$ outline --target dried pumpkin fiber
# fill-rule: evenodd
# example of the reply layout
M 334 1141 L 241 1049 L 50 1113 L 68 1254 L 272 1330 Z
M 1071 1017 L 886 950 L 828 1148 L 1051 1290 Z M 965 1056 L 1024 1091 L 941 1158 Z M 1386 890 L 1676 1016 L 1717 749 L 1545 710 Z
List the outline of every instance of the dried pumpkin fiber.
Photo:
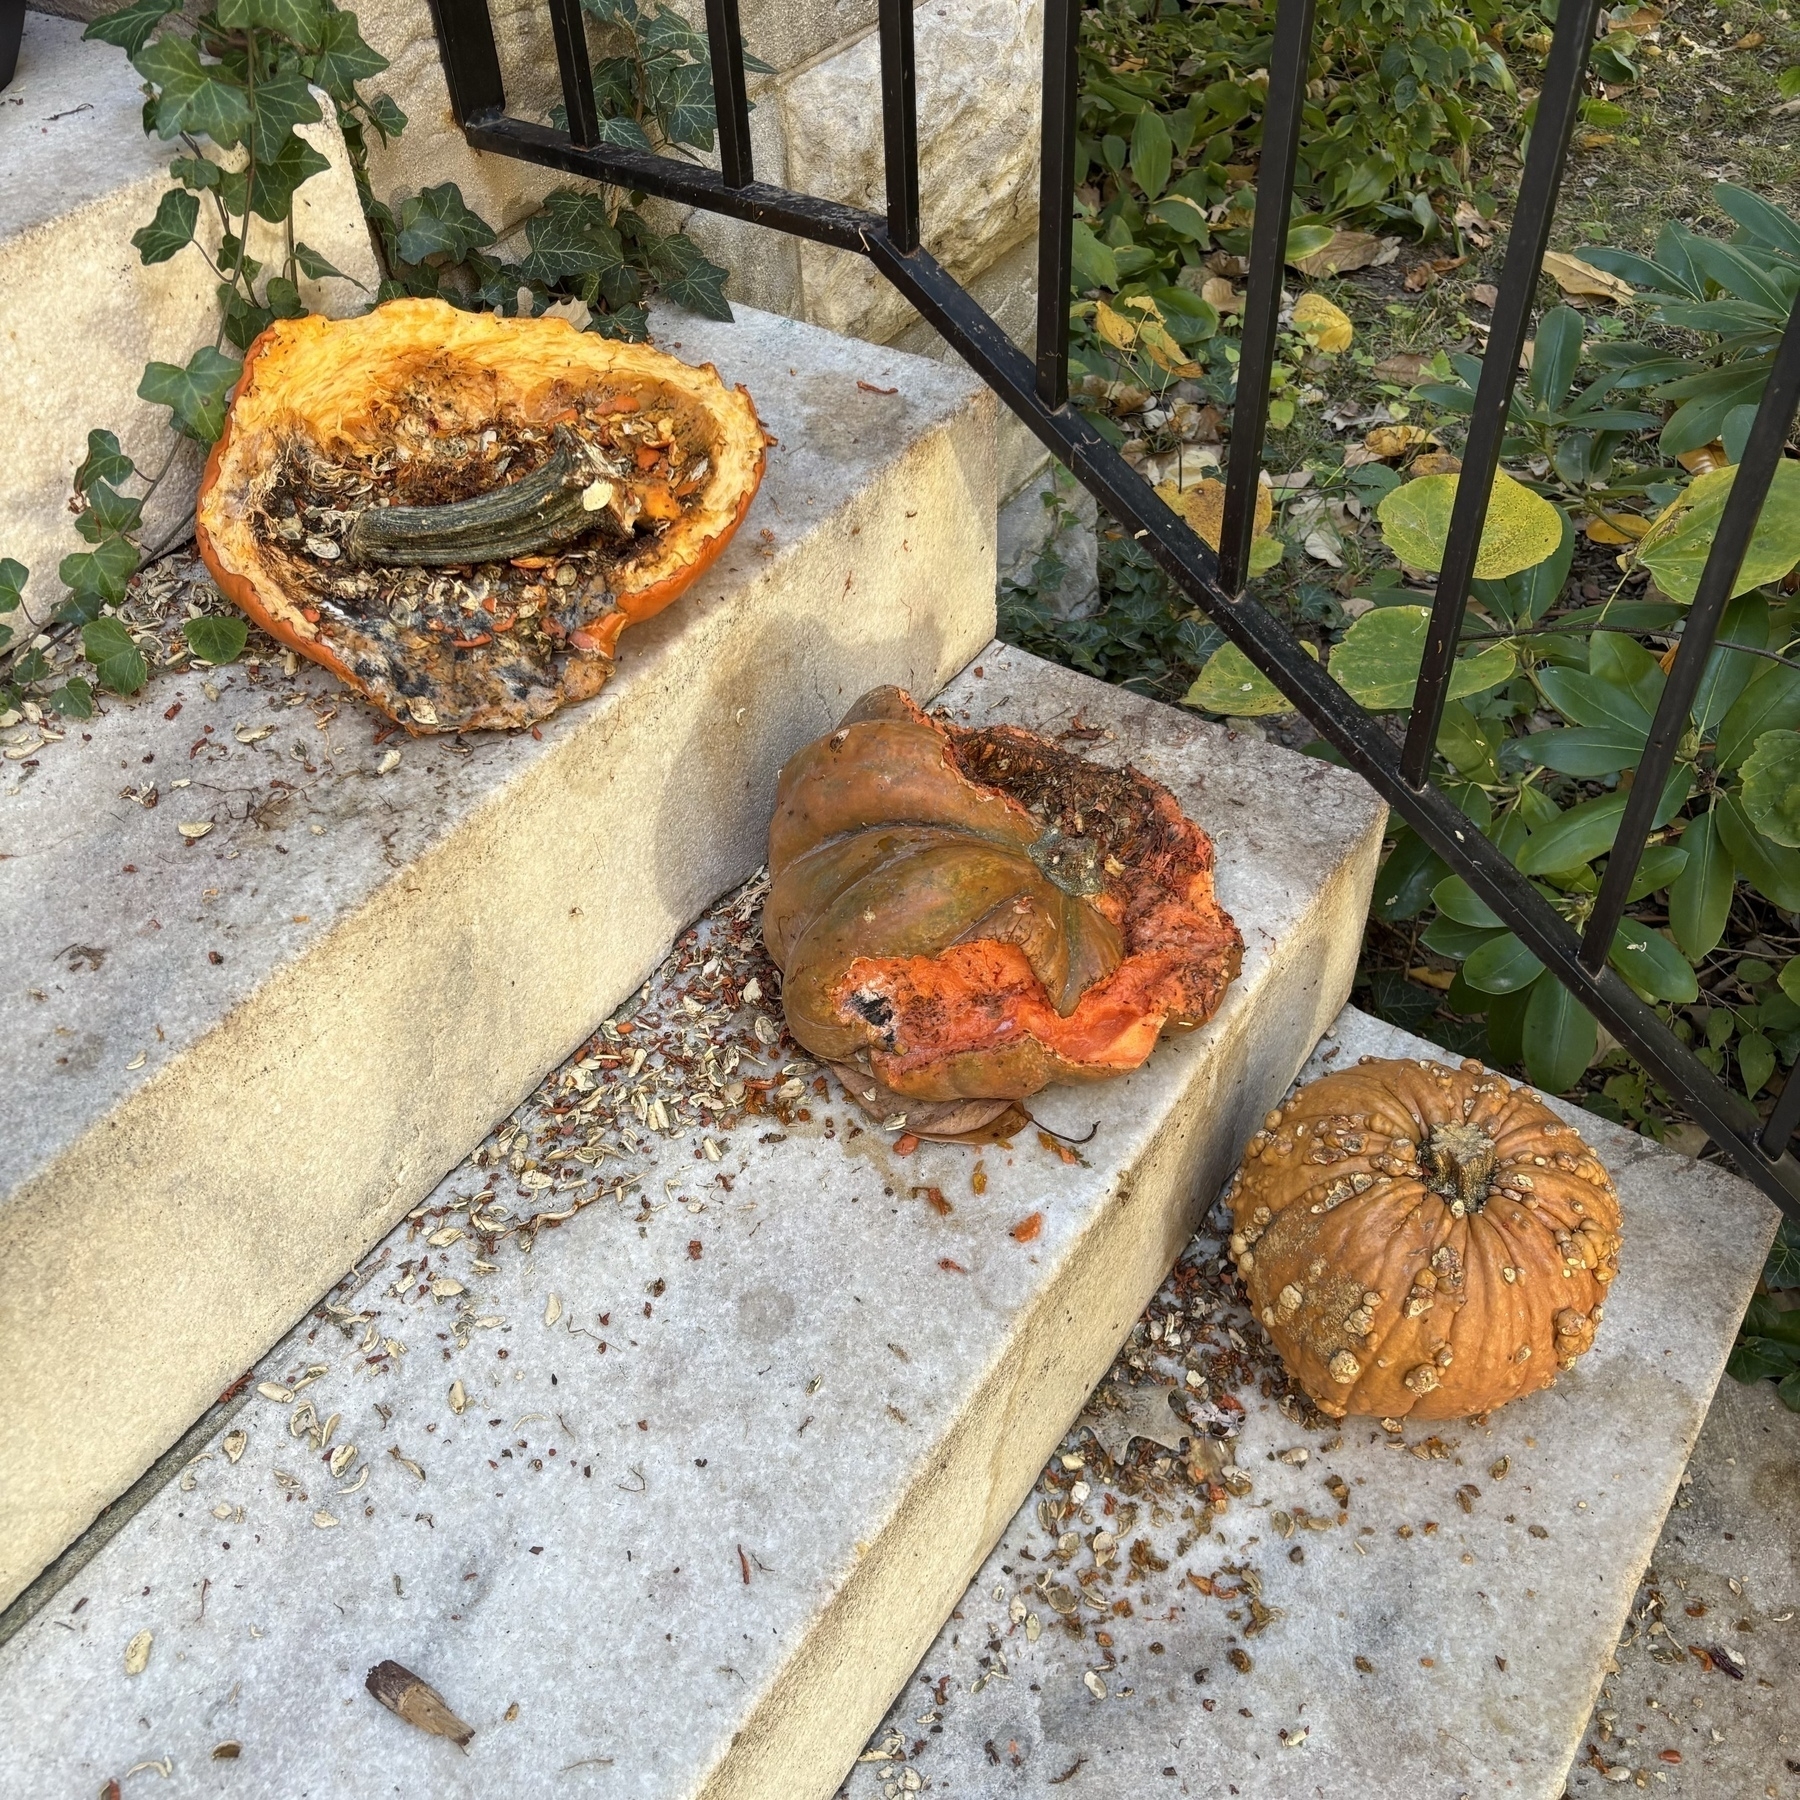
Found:
M 789 1030 L 816 1057 L 870 1071 L 890 1092 L 913 1100 L 1020 1099 L 1056 1081 L 1101 1081 L 1142 1065 L 1164 1028 L 1191 1028 L 1211 1017 L 1240 966 L 1243 940 L 1212 892 L 1212 844 L 1165 789 L 1133 769 L 1106 768 L 1014 726 L 967 729 L 924 712 L 899 688 L 868 693 L 831 733 L 799 752 L 782 771 L 770 836 L 771 889 L 764 908 L 765 943 L 782 974 Z

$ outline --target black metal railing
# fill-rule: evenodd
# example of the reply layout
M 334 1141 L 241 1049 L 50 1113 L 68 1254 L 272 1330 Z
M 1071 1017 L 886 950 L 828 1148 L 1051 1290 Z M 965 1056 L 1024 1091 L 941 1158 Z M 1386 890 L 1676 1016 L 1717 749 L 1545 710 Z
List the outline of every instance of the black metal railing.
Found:
M 1704 1128 L 1738 1168 L 1800 1220 L 1800 1166 L 1787 1147 L 1800 1117 L 1800 1069 L 1790 1073 L 1767 1122 L 1705 1067 L 1606 961 L 1706 659 L 1800 402 L 1800 301 L 1789 322 L 1687 620 L 1593 911 L 1581 936 L 1428 778 L 1569 142 L 1579 115 L 1600 0 L 1563 0 L 1537 105 L 1406 739 L 1400 748 L 1246 588 L 1314 17 L 1314 0 L 1279 0 L 1272 43 L 1220 552 L 1214 553 L 1067 400 L 1079 0 L 1045 0 L 1037 354 L 1029 358 L 921 245 L 912 0 L 879 0 L 886 216 L 757 181 L 754 174 L 738 0 L 705 0 L 722 166 L 716 171 L 664 155 L 601 143 L 578 0 L 549 0 L 568 131 L 509 116 L 487 0 L 430 0 L 453 109 L 471 146 L 726 215 L 866 256 L 1210 619 Z

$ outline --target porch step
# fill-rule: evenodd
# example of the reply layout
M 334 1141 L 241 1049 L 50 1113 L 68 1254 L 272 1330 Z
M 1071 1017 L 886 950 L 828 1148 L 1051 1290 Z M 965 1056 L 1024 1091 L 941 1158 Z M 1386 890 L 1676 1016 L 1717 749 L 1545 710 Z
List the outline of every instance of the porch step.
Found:
M 1152 1464 L 1125 1477 L 1096 1453 L 1113 1404 L 1097 1395 L 972 1582 L 843 1789 L 849 1800 L 890 1800 L 917 1787 L 958 1800 L 1057 1795 L 1224 1795 L 1261 1799 L 1476 1796 L 1558 1800 L 1642 1571 L 1649 1561 L 1772 1237 L 1776 1209 L 1750 1185 L 1555 1101 L 1600 1153 L 1620 1189 L 1626 1244 L 1596 1349 L 1554 1388 L 1502 1409 L 1484 1425 L 1417 1426 L 1392 1439 L 1367 1419 L 1311 1436 L 1249 1384 L 1234 1384 L 1246 1412 L 1235 1450 L 1240 1492 L 1210 1530 L 1197 1525 L 1192 1490 Z M 1180 1317 L 1192 1356 L 1195 1299 L 1254 1346 L 1263 1340 L 1218 1279 L 1218 1239 L 1201 1232 L 1146 1318 Z M 1369 1055 L 1450 1059 L 1444 1050 L 1348 1008 L 1304 1071 L 1306 1079 Z M 1061 1564 L 1038 1504 L 1068 1501 L 1077 1478 L 1092 1491 L 1057 1531 L 1078 1534 L 1079 1554 Z M 1089 1540 L 1103 1526 L 1118 1536 L 1118 1567 L 1084 1591 L 1074 1579 L 1095 1564 Z M 1050 1591 L 1095 1593 L 1108 1617 L 1085 1604 L 1079 1636 L 1062 1625 Z M 1153 1381 L 1185 1378 L 1143 1330 L 1133 1342 Z M 1240 1590 L 1249 1578 L 1276 1617 L 1259 1628 Z M 1700 1632 L 1670 1607 L 1670 1631 Z M 1204 1597 L 1190 1574 L 1229 1592 Z M 1327 1484 L 1347 1483 L 1347 1509 Z
M 11 1277 L 0 1319 L 0 1365 L 10 1370 L 0 1430 L 0 1605 L 118 1495 L 648 973 L 695 913 L 759 866 L 778 767 L 872 684 L 897 681 L 929 696 L 991 638 L 994 616 L 993 399 L 963 371 L 744 309 L 733 327 L 659 313 L 658 341 L 748 387 L 776 438 L 762 489 L 731 548 L 693 592 L 623 640 L 618 673 L 599 697 L 526 734 L 405 740 L 312 665 L 274 662 L 158 676 L 141 694 L 41 747 L 11 742 L 0 768 L 0 1090 L 0 1256 Z
M 168 1757 L 184 1792 L 354 1796 L 578 1792 L 659 1800 L 821 1800 L 832 1793 L 1191 1232 L 1254 1124 L 1338 1011 L 1349 987 L 1381 833 L 1382 808 L 1344 773 L 991 644 L 947 693 L 958 717 L 1082 732 L 1090 754 L 1131 761 L 1168 785 L 1216 840 L 1219 892 L 1246 938 L 1245 970 L 1215 1019 L 1115 1085 L 1041 1095 L 1038 1116 L 1080 1149 L 1031 1133 L 987 1150 L 903 1143 L 857 1119 L 775 1028 L 774 978 L 755 950 L 754 895 L 720 904 L 638 999 L 300 1323 L 254 1372 L 235 1417 L 91 1559 L 0 1649 L 0 1718 L 21 1792 L 84 1792 L 144 1761 Z M 477 1732 L 465 1757 L 381 1709 L 362 1689 L 366 1670 L 391 1658 L 430 1682 Z M 688 1070 L 651 1089 L 634 1046 L 680 1050 Z M 150 1369 L 175 1347 L 166 1325 L 136 1331 L 135 1361 Z M 59 1448 L 84 1429 L 70 1403 Z

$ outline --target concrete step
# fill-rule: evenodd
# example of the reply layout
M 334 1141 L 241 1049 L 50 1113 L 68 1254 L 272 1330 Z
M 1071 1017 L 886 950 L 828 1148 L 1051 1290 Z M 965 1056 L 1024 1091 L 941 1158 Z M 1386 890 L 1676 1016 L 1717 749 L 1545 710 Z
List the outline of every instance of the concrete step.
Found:
M 748 387 L 776 437 L 763 487 L 733 545 L 692 593 L 624 639 L 618 673 L 600 696 L 527 734 L 405 740 L 313 666 L 287 660 L 157 676 L 136 699 L 42 747 L 13 744 L 0 768 L 0 953 L 0 1255 L 14 1276 L 0 1311 L 0 1362 L 13 1371 L 0 1421 L 0 1604 L 113 1499 L 657 965 L 680 928 L 759 865 L 778 767 L 873 683 L 898 682 L 930 695 L 990 639 L 994 616 L 993 400 L 965 372 L 744 310 L 733 327 L 660 313 L 658 341 Z
M 1249 1132 L 1343 1003 L 1354 964 L 1383 821 L 1380 805 L 1348 774 L 992 645 L 948 692 L 957 716 L 1082 733 L 1090 754 L 1131 761 L 1168 785 L 1216 840 L 1219 893 L 1247 940 L 1244 970 L 1215 1019 L 1115 1085 L 1040 1095 L 1038 1116 L 1081 1148 L 1022 1134 L 1009 1147 L 907 1146 L 856 1118 L 780 1034 L 749 895 L 715 910 L 622 1019 L 601 1032 L 262 1361 L 231 1420 L 89 1561 L 65 1560 L 60 1587 L 0 1652 L 0 1725 L 12 1747 L 6 1781 L 29 1793 L 90 1791 L 142 1761 L 169 1758 L 184 1793 L 367 1796 L 403 1791 L 822 1800 L 834 1790 L 1189 1235 Z M 362 1680 L 384 1658 L 416 1671 L 477 1731 L 465 1757 L 376 1706 Z M 136 1336 L 142 1366 L 166 1353 L 166 1329 Z M 63 1443 L 83 1429 L 71 1403 Z
M 62 557 L 82 548 L 65 505 L 91 428 L 111 429 L 149 471 L 172 449 L 167 411 L 137 397 L 144 366 L 152 359 L 186 364 L 196 349 L 215 342 L 217 277 L 193 249 L 146 267 L 130 241 L 170 187 L 169 162 L 183 149 L 143 131 L 144 89 L 122 50 L 103 42 L 81 42 L 81 21 L 27 11 L 16 73 L 0 112 L 0 390 L 9 397 L 6 479 L 0 485 L 0 553 L 28 565 L 27 612 L 41 621 L 65 595 L 56 573 Z M 350 279 L 299 282 L 307 307 L 336 316 L 362 308 L 381 277 L 330 98 L 315 89 L 324 118 L 300 133 L 331 165 L 295 192 L 294 233 Z M 147 542 L 155 543 L 192 509 L 201 460 L 197 445 L 187 444 L 146 510 Z M 280 266 L 282 229 L 256 219 L 248 254 Z M 211 208 L 201 208 L 198 242 L 216 260 L 220 228 Z
M 1556 1386 L 1474 1423 L 1414 1426 L 1391 1436 L 1367 1419 L 1309 1433 L 1269 1393 L 1266 1342 L 1221 1276 L 1218 1237 L 1203 1229 L 1155 1299 L 1112 1375 L 1046 1468 L 923 1659 L 842 1791 L 848 1800 L 892 1800 L 912 1790 L 970 1800 L 1057 1795 L 1240 1795 L 1247 1799 L 1494 1796 L 1558 1800 L 1638 1582 L 1662 1528 L 1774 1230 L 1775 1208 L 1746 1182 L 1554 1101 L 1600 1153 L 1620 1191 L 1626 1244 L 1596 1349 Z M 1221 1508 L 1209 1513 L 1178 1456 L 1141 1441 L 1117 1464 L 1101 1452 L 1131 1422 L 1112 1398 L 1122 1384 L 1160 1398 L 1189 1368 L 1244 1409 Z M 1422 1040 L 1347 1008 L 1305 1070 L 1306 1079 L 1368 1055 L 1456 1059 Z M 1097 1529 L 1117 1536 L 1117 1561 L 1093 1580 Z M 1665 1615 L 1685 1645 L 1700 1628 L 1673 1609 Z M 1662 1765 L 1640 1753 L 1619 1761 L 1654 1771 Z M 1184 1337 L 1171 1355 L 1165 1325 Z

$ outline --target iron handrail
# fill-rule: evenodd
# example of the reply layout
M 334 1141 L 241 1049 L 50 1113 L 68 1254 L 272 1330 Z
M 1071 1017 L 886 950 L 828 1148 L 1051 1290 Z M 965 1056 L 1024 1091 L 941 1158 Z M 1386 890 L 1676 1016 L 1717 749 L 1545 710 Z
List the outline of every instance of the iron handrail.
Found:
M 488 0 L 429 0 L 454 113 L 471 146 L 764 226 L 867 257 L 1220 630 L 1532 952 L 1693 1116 L 1737 1167 L 1800 1222 L 1800 1167 L 1787 1145 L 1800 1116 L 1800 1069 L 1789 1073 L 1765 1128 L 1754 1108 L 1715 1077 L 1606 961 L 1696 685 L 1800 402 L 1800 303 L 1791 319 L 1718 530 L 1584 938 L 1428 778 L 1568 147 L 1579 114 L 1599 0 L 1568 0 L 1559 10 L 1469 429 L 1444 566 L 1439 574 L 1405 746 L 1392 738 L 1245 587 L 1282 294 L 1287 235 L 1316 0 L 1279 0 L 1270 64 L 1221 546 L 1215 554 L 1068 399 L 1079 0 L 1045 0 L 1038 309 L 1035 357 L 1028 357 L 922 245 L 913 11 L 909 0 L 880 0 L 878 15 L 886 212 L 882 214 L 755 180 L 738 0 L 705 0 L 720 148 L 719 170 L 601 140 L 577 0 L 549 0 L 569 130 L 509 116 Z

